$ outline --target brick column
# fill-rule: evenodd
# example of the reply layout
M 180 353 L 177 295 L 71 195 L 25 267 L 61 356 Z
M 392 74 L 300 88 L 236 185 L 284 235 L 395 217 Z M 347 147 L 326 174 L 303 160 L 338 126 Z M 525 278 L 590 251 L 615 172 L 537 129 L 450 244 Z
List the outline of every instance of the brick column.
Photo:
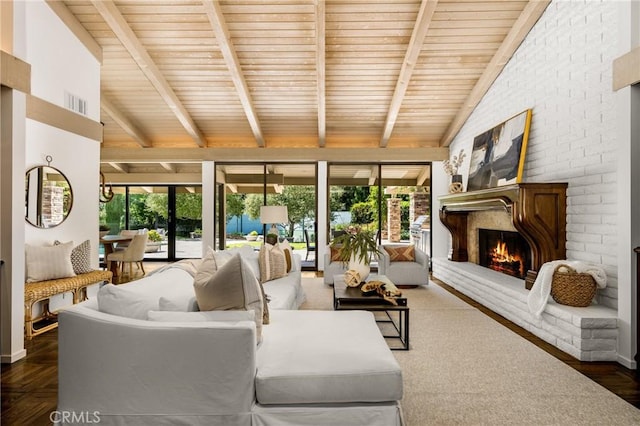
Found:
M 412 223 L 420 216 L 429 214 L 429 194 L 425 192 L 415 192 L 410 194 L 410 215 L 409 220 L 410 224 Z
M 399 242 L 401 239 L 401 199 L 397 198 L 388 198 L 387 201 L 387 220 L 388 240 L 391 242 Z

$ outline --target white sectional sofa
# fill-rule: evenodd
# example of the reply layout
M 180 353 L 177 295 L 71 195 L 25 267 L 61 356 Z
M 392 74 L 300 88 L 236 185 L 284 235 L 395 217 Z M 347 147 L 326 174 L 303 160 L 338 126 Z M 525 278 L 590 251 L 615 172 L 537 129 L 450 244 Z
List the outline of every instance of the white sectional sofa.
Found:
M 262 339 L 257 343 L 255 322 L 250 311 L 185 312 L 193 300 L 193 276 L 186 268 L 174 265 L 135 282 L 101 290 L 97 297 L 63 310 L 59 315 L 59 381 L 58 412 L 91 413 L 100 418 L 100 424 L 137 425 L 371 425 L 390 426 L 403 424 L 400 403 L 403 393 L 402 371 L 368 311 L 295 311 L 304 299 L 301 283 L 300 259 L 295 255 L 294 270 L 285 277 L 264 283 L 265 292 L 269 297 L 270 323 L 262 326 Z

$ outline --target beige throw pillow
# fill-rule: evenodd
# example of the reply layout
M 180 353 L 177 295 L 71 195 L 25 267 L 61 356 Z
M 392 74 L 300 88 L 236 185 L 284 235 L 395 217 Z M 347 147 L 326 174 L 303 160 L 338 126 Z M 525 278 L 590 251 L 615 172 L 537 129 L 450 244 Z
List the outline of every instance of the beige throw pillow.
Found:
M 194 287 L 196 298 L 200 311 L 223 310 L 255 310 L 255 316 L 257 335 L 260 341 L 263 321 L 264 305 L 263 293 L 261 286 L 248 263 L 237 253 L 213 273 L 209 279 L 204 279 L 205 275 L 198 272 L 194 281 Z M 203 258 L 203 265 L 208 262 Z
M 27 278 L 26 282 L 34 282 L 75 276 L 74 270 L 71 260 L 71 253 L 73 249 L 73 242 L 72 241 L 62 244 L 50 246 L 36 246 L 25 244 L 25 255 Z
M 286 271 L 287 273 L 291 272 L 293 263 L 293 250 L 289 242 L 285 239 L 285 240 L 275 245 L 284 253 L 285 257 L 286 267 Z
M 260 277 L 260 282 L 262 283 L 286 276 L 287 274 L 287 267 L 285 255 L 277 246 L 272 246 L 269 244 L 265 244 L 261 247 L 259 255 Z

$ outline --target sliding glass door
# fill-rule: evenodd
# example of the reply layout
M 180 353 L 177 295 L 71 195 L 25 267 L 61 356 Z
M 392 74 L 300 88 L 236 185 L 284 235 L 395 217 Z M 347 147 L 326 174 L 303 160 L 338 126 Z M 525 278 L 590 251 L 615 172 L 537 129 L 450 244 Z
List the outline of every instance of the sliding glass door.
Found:
M 100 204 L 100 226 L 108 229 L 108 233 L 115 235 L 127 230 L 135 230 L 148 233 L 148 240 L 145 252 L 145 260 L 153 260 L 172 261 L 185 258 L 200 258 L 202 253 L 201 244 L 202 223 L 201 214 L 202 209 L 201 186 L 114 186 L 114 198 L 109 202 Z
M 267 237 L 282 240 L 287 239 L 296 253 L 301 255 L 303 269 L 316 270 L 316 254 L 315 250 L 317 198 L 316 193 L 316 163 L 216 163 L 216 222 L 215 237 L 219 249 L 248 244 L 259 247 Z M 261 206 L 277 206 L 286 207 L 286 217 L 271 219 L 261 216 Z M 272 229 L 276 236 L 268 236 Z
M 334 163 L 329 165 L 328 178 L 328 196 L 329 200 L 328 221 L 328 242 L 340 234 L 349 226 L 355 226 L 367 229 L 375 233 L 377 240 L 382 243 L 415 244 L 429 254 L 431 250 L 430 234 L 431 212 L 430 183 L 431 167 L 429 163 L 396 164 L 390 163 L 351 163 Z

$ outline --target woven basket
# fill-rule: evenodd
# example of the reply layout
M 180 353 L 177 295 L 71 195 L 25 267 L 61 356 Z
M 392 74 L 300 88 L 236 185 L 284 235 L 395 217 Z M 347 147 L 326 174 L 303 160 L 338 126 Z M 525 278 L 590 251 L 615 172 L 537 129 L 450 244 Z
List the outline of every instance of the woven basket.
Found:
M 577 273 L 575 269 L 562 263 L 555 268 L 552 281 L 551 292 L 552 297 L 557 303 L 569 306 L 580 307 L 585 307 L 590 305 L 596 293 L 597 286 L 594 279 L 590 274 L 582 273 Z

